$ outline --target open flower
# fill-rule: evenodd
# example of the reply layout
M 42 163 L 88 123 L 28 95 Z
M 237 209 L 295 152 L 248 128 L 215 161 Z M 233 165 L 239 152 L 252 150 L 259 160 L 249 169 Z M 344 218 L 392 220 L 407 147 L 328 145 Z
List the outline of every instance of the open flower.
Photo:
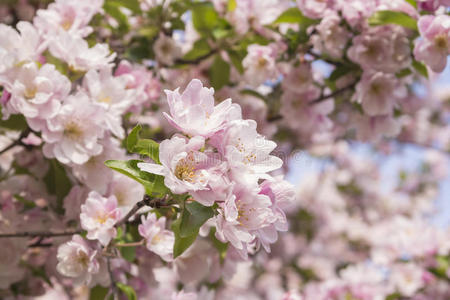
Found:
M 209 137 L 218 131 L 224 128 L 229 120 L 237 119 L 241 117 L 241 112 L 238 105 L 232 104 L 231 99 L 224 100 L 216 106 L 214 106 L 214 89 L 204 87 L 199 79 L 193 79 L 189 84 L 181 95 L 178 90 L 172 91 L 166 90 L 167 99 L 170 109 L 170 115 L 163 113 L 171 125 L 183 132 L 192 136 L 199 135 L 205 137 Z
M 71 241 L 68 242 L 59 246 L 57 256 L 58 261 L 57 268 L 58 272 L 65 276 L 75 278 L 77 282 L 90 284 L 93 274 L 99 273 L 99 263 L 96 258 L 97 251 L 91 248 L 82 237 L 78 235 L 74 235 Z
M 442 72 L 447 64 L 447 57 L 450 53 L 450 16 L 445 15 L 433 16 L 428 15 L 420 18 L 418 22 L 419 29 L 422 39 L 418 40 L 415 46 L 414 53 L 416 59 L 424 62 L 435 72 Z
M 115 197 L 111 196 L 107 198 L 102 197 L 101 195 L 94 191 L 89 194 L 85 204 L 81 206 L 81 210 L 80 219 L 82 228 L 88 231 L 87 238 L 93 240 L 98 239 L 102 245 L 106 246 L 116 234 L 115 223 L 120 219 L 120 211 L 117 206 L 117 201 Z
M 141 218 L 142 224 L 138 226 L 139 233 L 142 237 L 146 239 L 146 247 L 151 251 L 155 253 L 165 260 L 168 261 L 172 260 L 173 248 L 175 238 L 173 232 L 165 229 L 166 218 L 162 217 L 158 219 L 155 213 L 151 213 L 146 216 L 148 217 L 142 216 Z
M 138 166 L 141 170 L 151 173 L 165 176 L 164 183 L 174 194 L 181 194 L 187 192 L 194 192 L 209 189 L 208 184 L 210 180 L 214 180 L 213 168 L 218 164 L 217 160 L 200 151 L 205 146 L 205 141 L 203 137 L 197 136 L 190 139 L 180 136 L 175 136 L 168 140 L 161 142 L 160 147 L 160 160 L 162 165 L 150 163 L 139 163 Z M 196 200 L 204 203 L 201 198 Z M 211 205 L 214 201 L 205 203 Z

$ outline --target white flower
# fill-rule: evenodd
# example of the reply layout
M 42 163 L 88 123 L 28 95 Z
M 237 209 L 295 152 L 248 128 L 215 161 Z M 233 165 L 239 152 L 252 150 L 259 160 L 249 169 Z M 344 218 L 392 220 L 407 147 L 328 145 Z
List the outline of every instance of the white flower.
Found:
M 71 241 L 68 242 L 59 246 L 57 256 L 58 261 L 57 268 L 58 272 L 65 276 L 75 278 L 77 282 L 89 284 L 92 279 L 92 275 L 98 273 L 100 268 L 99 263 L 96 258 L 97 251 L 92 249 L 80 235 L 74 235 Z
M 99 141 L 104 136 L 105 130 L 103 126 L 103 120 L 104 116 L 83 92 L 78 92 L 77 94 L 69 96 L 56 116 L 48 120 L 35 120 L 29 125 L 33 128 L 40 128 L 42 131 L 42 138 L 46 143 L 43 148 L 44 155 L 48 157 L 55 157 L 62 163 L 67 164 L 71 162 L 77 164 L 84 164 L 93 156 L 99 155 L 102 152 L 103 148 Z

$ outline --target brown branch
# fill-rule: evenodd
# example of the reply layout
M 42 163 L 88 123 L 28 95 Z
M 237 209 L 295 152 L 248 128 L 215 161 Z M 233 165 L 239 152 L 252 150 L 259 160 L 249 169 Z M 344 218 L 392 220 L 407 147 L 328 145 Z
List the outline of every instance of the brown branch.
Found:
M 330 98 L 332 98 L 350 89 L 354 88 L 357 83 L 357 81 L 355 81 L 348 85 L 343 87 L 327 95 L 323 95 L 312 101 L 307 104 L 312 105 L 313 105 L 321 102 Z
M 167 199 L 167 196 L 166 196 L 162 198 L 153 198 L 153 199 L 149 196 L 148 195 L 144 195 L 144 199 L 138 202 L 134 205 L 134 206 L 120 221 L 115 224 L 115 227 L 119 227 L 128 222 L 128 219 L 132 217 L 139 209 L 145 206 L 155 207 L 158 208 L 162 206 L 165 206 L 164 203 Z
M 27 136 L 27 135 L 32 131 L 28 128 L 21 132 L 21 133 L 17 140 L 14 141 L 9 145 L 5 148 L 0 151 L 0 155 L 8 151 L 14 147 L 17 146 L 22 145 L 20 146 L 25 146 L 27 145 L 23 144 L 21 140 Z
M 8 233 L 0 233 L 0 238 L 7 238 L 34 237 L 52 237 L 67 236 L 76 234 L 80 234 L 83 230 L 76 230 L 74 231 L 53 232 L 44 231 L 38 232 L 28 232 Z

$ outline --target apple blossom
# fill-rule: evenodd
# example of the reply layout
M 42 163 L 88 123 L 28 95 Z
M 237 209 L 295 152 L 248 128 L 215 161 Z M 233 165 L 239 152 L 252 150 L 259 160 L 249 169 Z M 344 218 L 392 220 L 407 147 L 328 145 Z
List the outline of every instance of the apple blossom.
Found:
M 93 47 L 89 47 L 87 42 L 79 36 L 74 36 L 67 33 L 61 33 L 49 42 L 49 50 L 52 55 L 61 60 L 67 63 L 71 70 L 77 72 L 85 72 L 91 69 L 96 69 L 96 70 L 109 67 L 117 54 L 111 52 L 106 44 L 97 44 Z
M 99 272 L 100 267 L 96 257 L 97 255 L 97 251 L 91 248 L 83 238 L 78 235 L 74 235 L 70 241 L 60 246 L 59 245 L 57 257 L 58 260 L 57 271 L 66 276 L 74 278 L 79 282 L 90 284 L 93 275 Z
M 275 61 L 277 53 L 274 45 L 262 46 L 256 44 L 248 45 L 247 51 L 249 52 L 242 62 L 243 66 L 246 70 L 245 75 L 247 81 L 253 86 L 257 86 L 269 79 L 276 79 L 278 72 Z
M 407 96 L 407 90 L 394 75 L 379 72 L 372 74 L 364 73 L 361 80 L 356 87 L 355 97 L 357 102 L 361 103 L 363 110 L 368 116 L 387 115 L 392 114 L 397 101 L 401 100 Z
M 70 163 L 81 164 L 85 163 L 93 156 L 99 155 L 104 150 L 98 139 L 104 138 L 105 129 L 103 126 L 103 117 L 100 111 L 91 102 L 87 95 L 79 91 L 76 95 L 70 95 L 66 100 L 57 115 L 53 118 L 45 120 L 36 120 L 30 121 L 30 127 L 42 130 L 42 139 L 46 142 L 43 149 L 45 156 L 57 158 L 61 163 Z
M 164 115 L 172 126 L 192 136 L 197 135 L 209 137 L 221 129 L 225 128 L 227 122 L 231 120 L 240 118 L 241 111 L 238 105 L 232 104 L 231 99 L 224 100 L 216 106 L 214 106 L 214 89 L 204 87 L 200 80 L 193 79 L 186 88 L 184 92 L 180 95 L 178 89 L 171 91 L 166 90 L 167 100 L 170 110 L 170 115 L 164 113 Z
M 4 107 L 3 114 L 6 115 L 20 113 L 29 118 L 38 118 L 45 119 L 54 117 L 59 111 L 62 102 L 69 94 L 71 86 L 69 80 L 55 69 L 54 65 L 46 64 L 40 68 L 33 62 L 23 65 L 17 72 L 15 80 L 5 84 L 10 91 L 11 97 Z
M 173 252 L 174 236 L 173 232 L 165 229 L 166 219 L 165 217 L 160 217 L 158 220 L 156 214 L 151 213 L 146 216 L 148 217 L 142 216 L 141 218 L 142 224 L 138 226 L 139 233 L 146 241 L 146 245 L 147 249 L 153 252 L 159 256 L 166 261 L 171 261 Z
M 422 38 L 415 43 L 414 54 L 417 60 L 424 61 L 434 72 L 442 72 L 447 64 L 447 57 L 450 53 L 450 17 L 445 15 L 438 16 L 424 16 L 419 19 L 418 24 L 420 33 Z
M 121 215 L 119 210 L 117 207 L 117 200 L 114 195 L 107 198 L 103 197 L 95 191 L 89 193 L 85 203 L 81 207 L 80 221 L 83 229 L 87 230 L 87 238 L 93 240 L 99 239 L 97 240 L 105 247 L 116 234 L 115 224 L 119 219 Z
M 94 30 L 87 25 L 96 13 L 100 12 L 104 1 L 100 0 L 88 1 L 84 0 L 80 1 L 74 0 L 58 0 L 49 5 L 46 9 L 40 9 L 36 12 L 36 16 L 33 21 L 36 28 L 50 39 L 61 30 L 63 30 L 73 35 L 77 35 L 84 37 L 90 34 Z

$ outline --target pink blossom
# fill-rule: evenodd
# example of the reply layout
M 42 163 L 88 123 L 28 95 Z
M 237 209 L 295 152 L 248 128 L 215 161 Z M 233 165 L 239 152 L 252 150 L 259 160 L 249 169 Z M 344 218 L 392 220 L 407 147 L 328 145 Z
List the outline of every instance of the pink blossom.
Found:
M 216 217 L 217 227 L 216 237 L 223 242 L 230 242 L 233 246 L 239 250 L 246 250 L 246 245 L 255 239 L 254 231 L 266 227 L 277 220 L 271 209 L 272 204 L 269 197 L 262 194 L 258 194 L 254 189 L 237 185 L 230 196 L 222 206 L 221 213 Z
M 99 263 L 96 258 L 97 251 L 91 248 L 82 237 L 78 235 L 74 235 L 71 241 L 68 242 L 59 246 L 57 255 L 58 263 L 57 268 L 58 272 L 65 276 L 75 278 L 77 282 L 90 284 L 93 275 L 99 272 Z
M 84 93 L 80 92 L 75 95 L 69 96 L 57 115 L 53 118 L 46 120 L 29 120 L 30 127 L 42 130 L 42 139 L 46 142 L 43 149 L 45 157 L 55 157 L 61 162 L 66 164 L 70 162 L 77 164 L 81 164 L 85 163 L 93 156 L 99 155 L 104 147 L 99 143 L 99 139 L 103 138 L 105 131 L 102 120 L 102 114 Z
M 407 96 L 407 92 L 406 88 L 401 81 L 397 79 L 395 75 L 378 72 L 372 74 L 368 73 L 364 73 L 360 82 L 357 84 L 356 89 L 355 97 L 358 102 L 362 104 L 363 111 L 370 116 L 383 115 L 387 115 L 392 113 L 397 101 L 401 100 Z
M 295 195 L 294 186 L 281 178 L 280 176 L 272 179 L 266 180 L 260 185 L 261 189 L 260 194 L 267 195 L 270 199 L 272 203 L 271 208 L 276 219 L 277 220 L 270 225 L 258 230 L 258 237 L 265 250 L 269 252 L 270 250 L 269 244 L 276 242 L 278 238 L 277 231 L 288 231 L 288 226 L 287 219 L 283 209 L 293 202 Z
M 360 115 L 356 117 L 355 116 L 354 127 L 357 131 L 357 139 L 364 141 L 376 141 L 380 140 L 382 136 L 389 137 L 394 137 L 400 133 L 401 125 L 393 117 L 388 115 L 382 116 L 376 116 L 372 117 L 368 116 L 362 116 Z
M 160 143 L 160 160 L 162 165 L 149 163 L 139 163 L 138 167 L 142 170 L 147 172 L 165 176 L 164 183 L 173 193 L 180 194 L 187 192 L 197 192 L 203 190 L 211 190 L 208 185 L 210 181 L 213 183 L 217 180 L 213 177 L 217 175 L 213 168 L 220 162 L 204 153 L 199 150 L 205 146 L 205 141 L 203 137 L 197 136 L 190 139 L 178 136 L 173 136 L 170 140 L 166 140 Z M 196 194 L 196 200 L 205 205 L 212 205 L 215 199 L 203 199 L 200 194 Z
M 399 263 L 392 266 L 392 272 L 390 275 L 392 283 L 396 288 L 403 296 L 410 297 L 414 295 L 418 290 L 424 287 L 425 283 L 423 279 L 423 275 L 425 271 L 417 265 L 413 263 Z
M 54 65 L 46 64 L 40 68 L 33 62 L 24 65 L 18 70 L 14 81 L 5 85 L 11 91 L 11 97 L 7 103 L 3 112 L 4 115 L 19 113 L 23 114 L 26 118 L 36 118 L 45 119 L 54 117 L 59 111 L 62 102 L 69 94 L 71 87 L 70 81 L 56 70 Z
M 327 54 L 336 59 L 341 58 L 348 41 L 351 36 L 351 34 L 345 27 L 341 26 L 340 27 L 341 19 L 336 13 L 327 13 L 321 21 L 319 25 L 316 26 L 316 30 L 318 31 L 318 35 L 312 35 L 312 42 L 314 47 L 318 52 Z
M 106 246 L 116 234 L 115 224 L 120 218 L 120 212 L 117 206 L 117 201 L 115 197 L 111 196 L 107 198 L 103 197 L 95 191 L 89 193 L 88 197 L 84 205 L 81 206 L 81 210 L 80 219 L 82 228 L 88 231 L 87 238 L 94 240 L 98 239 L 103 246 Z
M 414 52 L 416 59 L 424 62 L 435 72 L 443 72 L 447 62 L 447 57 L 450 53 L 450 16 L 444 15 L 435 16 L 427 15 L 420 18 L 418 22 L 419 29 L 422 39 L 418 40 L 415 45 Z
M 262 46 L 257 44 L 252 44 L 247 47 L 247 56 L 243 59 L 242 64 L 246 71 L 244 75 L 246 79 L 251 85 L 256 86 L 260 85 L 267 80 L 272 80 L 277 78 L 278 72 L 275 61 L 276 57 L 276 52 L 275 45 Z
M 156 214 L 152 213 L 148 213 L 147 217 L 143 216 L 141 218 L 142 223 L 138 226 L 139 233 L 146 241 L 146 245 L 147 249 L 157 254 L 163 259 L 167 261 L 172 261 L 174 240 L 175 240 L 173 232 L 165 229 L 166 219 L 167 218 L 163 217 L 157 218 Z
M 136 94 L 135 101 L 133 101 L 131 110 L 135 111 L 139 111 L 143 108 L 141 107 L 150 105 L 149 101 L 153 102 L 159 98 L 161 94 L 161 84 L 159 80 L 152 76 L 154 75 L 144 67 L 137 65 L 133 65 L 126 60 L 122 60 L 119 64 L 114 74 L 116 76 L 120 76 L 125 78 L 126 82 L 126 89 L 133 89 Z
M 181 47 L 177 43 L 177 42 L 170 37 L 164 34 L 160 34 L 153 46 L 153 50 L 155 54 L 157 61 L 169 66 L 173 65 L 176 59 L 182 57 Z
M 369 17 L 374 13 L 376 8 L 377 8 L 378 2 L 377 0 L 336 0 L 337 2 L 336 6 L 341 11 L 344 18 L 350 25 L 350 26 L 359 28 L 364 27 L 367 19 Z
M 391 73 L 397 72 L 399 70 L 409 67 L 411 62 L 409 41 L 407 37 L 405 29 L 399 26 L 392 25 L 388 26 L 381 26 L 371 27 L 353 39 L 352 45 L 348 51 L 348 57 L 354 62 L 360 64 L 363 69 L 366 70 L 373 69 L 379 71 Z
M 105 166 L 104 162 L 109 159 L 121 159 L 123 160 L 127 158 L 124 149 L 120 148 L 120 144 L 118 140 L 111 138 L 107 138 L 99 141 L 103 149 L 100 154 L 90 157 L 87 162 L 80 164 L 71 164 L 73 175 L 80 181 L 89 188 L 98 192 L 104 194 L 108 191 L 115 175 L 114 171 L 106 166 Z M 121 202 L 117 196 L 119 205 Z M 101 172 L 102 176 L 98 176 Z
M 310 18 L 317 19 L 323 17 L 327 9 L 331 9 L 334 4 L 335 0 L 297 0 L 297 4 L 301 12 L 306 16 Z
M 41 41 L 41 39 L 35 28 L 28 22 L 21 21 L 16 26 L 19 32 L 11 27 L 4 24 L 0 24 L 0 83 L 2 83 L 6 71 L 12 71 L 17 66 L 19 66 L 25 63 L 36 61 L 41 53 L 44 51 L 47 45 Z
M 219 135 L 210 142 L 216 145 L 219 150 L 225 157 L 233 172 L 249 172 L 249 175 L 259 178 L 264 177 L 265 173 L 281 168 L 283 161 L 279 158 L 270 154 L 277 146 L 275 142 L 266 139 L 257 133 L 256 129 L 257 125 L 255 121 L 251 120 L 235 120 L 230 123 L 228 129 L 224 132 L 223 136 Z
M 164 112 L 164 115 L 172 126 L 191 136 L 200 135 L 200 136 L 209 137 L 226 126 L 227 122 L 231 120 L 240 118 L 241 112 L 238 105 L 232 104 L 231 99 L 224 100 L 216 106 L 214 106 L 214 89 L 204 87 L 199 79 L 193 79 L 188 85 L 183 93 L 180 95 L 178 89 L 171 91 L 166 90 L 167 98 L 170 110 L 170 116 Z
M 89 48 L 87 41 L 78 36 L 73 36 L 68 33 L 61 33 L 50 41 L 49 49 L 51 54 L 67 63 L 72 71 L 85 72 L 91 69 L 99 70 L 100 69 L 110 67 L 116 55 L 115 53 L 110 53 L 109 47 L 105 44 L 96 44 L 93 47 Z
M 93 30 L 88 24 L 94 15 L 102 10 L 104 0 L 96 0 L 92 1 L 88 0 L 58 0 L 49 5 L 46 9 L 40 9 L 36 12 L 36 16 L 33 21 L 36 28 L 50 39 L 60 31 L 62 30 L 74 35 L 84 37 L 90 34 Z
M 126 88 L 126 78 L 122 77 L 113 76 L 109 67 L 98 71 L 90 70 L 86 73 L 83 79 L 83 88 L 100 110 L 104 110 L 104 116 L 105 128 L 107 128 L 119 138 L 124 138 L 124 131 L 121 122 L 121 117 L 124 112 L 127 111 L 135 99 L 134 91 Z

